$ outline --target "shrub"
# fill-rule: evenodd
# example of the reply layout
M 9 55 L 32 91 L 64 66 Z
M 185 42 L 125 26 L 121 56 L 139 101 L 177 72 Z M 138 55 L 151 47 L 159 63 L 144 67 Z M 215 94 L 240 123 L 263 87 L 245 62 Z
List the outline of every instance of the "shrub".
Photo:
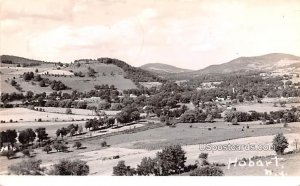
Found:
M 65 112 L 67 114 L 72 114 L 72 110 L 69 108 L 67 108 Z
M 197 164 L 190 164 L 184 168 L 184 172 L 189 172 L 196 169 L 198 166 Z
M 121 157 L 119 155 L 115 155 L 114 157 L 113 155 L 113 159 L 119 159 Z
M 289 143 L 288 142 L 286 137 L 281 133 L 277 134 L 273 139 L 273 147 L 276 153 L 276 154 L 281 155 L 283 154 L 285 149 L 288 148 Z
M 118 176 L 131 176 L 135 174 L 136 173 L 134 169 L 129 166 L 127 166 L 125 165 L 125 161 L 121 160 L 123 161 L 119 161 L 117 165 L 114 167 L 113 168 L 113 175 Z
M 196 169 L 190 173 L 190 176 L 223 176 L 224 174 L 222 170 L 218 167 L 214 166 L 203 166 L 205 167 L 200 167 Z
M 87 162 L 80 160 L 74 160 L 74 161 L 63 159 L 57 164 L 55 164 L 54 163 L 52 171 L 51 169 L 49 173 L 51 175 L 78 175 L 76 176 L 88 175 L 89 173 L 89 167 L 87 164 Z
M 62 152 L 67 150 L 68 148 L 66 145 L 60 142 L 57 142 L 57 141 L 53 144 L 53 148 L 56 149 L 57 152 L 61 152 L 60 151 Z
M 24 149 L 22 152 L 24 156 L 30 157 L 30 150 L 28 149 Z
M 101 143 L 101 147 L 107 147 L 107 142 L 106 141 L 102 141 Z
M 207 159 L 208 157 L 208 153 L 201 153 L 200 155 L 199 153 L 199 158 L 202 159 Z
M 26 160 L 11 166 L 8 167 L 10 173 L 16 175 L 43 175 L 45 170 L 45 168 L 40 167 L 42 160 L 29 159 L 27 160 Z
M 213 162 L 212 165 L 215 166 L 226 166 L 226 164 L 224 163 Z
M 75 146 L 78 150 L 82 145 L 83 144 L 79 141 L 76 141 L 73 146 L 74 148 Z
M 47 152 L 47 155 L 51 150 L 52 152 L 52 147 L 50 145 L 46 145 L 43 149 L 43 151 Z
M 137 165 L 137 169 L 136 170 L 138 175 L 147 176 L 151 175 L 152 174 L 157 174 L 157 171 L 156 166 L 157 162 L 156 159 L 152 159 L 149 157 L 144 157 L 139 165 Z

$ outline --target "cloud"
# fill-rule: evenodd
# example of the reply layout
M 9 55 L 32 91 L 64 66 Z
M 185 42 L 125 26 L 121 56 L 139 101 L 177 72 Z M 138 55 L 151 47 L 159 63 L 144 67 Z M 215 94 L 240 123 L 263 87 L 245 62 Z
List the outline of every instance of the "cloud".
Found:
M 113 57 L 122 59 L 131 64 L 138 66 L 148 62 L 162 62 L 186 68 L 201 68 L 209 65 L 228 61 L 236 57 L 256 55 L 274 52 L 285 52 L 300 55 L 300 20 L 299 1 L 291 1 L 287 2 L 279 0 L 274 2 L 242 1 L 231 1 L 185 0 L 163 1 L 149 0 L 145 1 L 133 0 L 116 1 L 112 0 L 61 0 L 60 2 L 49 0 L 38 1 L 34 0 L 0 0 L 0 49 L 2 53 L 18 55 L 26 57 L 67 62 L 80 58 Z
M 121 57 L 124 55 L 131 57 L 137 54 L 139 49 L 134 46 L 141 46 L 143 39 L 143 31 L 142 27 L 146 26 L 148 20 L 156 16 L 156 11 L 149 9 L 145 9 L 136 16 L 133 16 L 119 21 L 111 25 L 106 26 L 102 25 L 98 25 L 78 27 L 67 25 L 69 26 L 62 26 L 48 31 L 32 37 L 30 41 L 30 49 L 34 55 L 39 58 L 43 57 L 52 60 L 58 60 L 62 54 L 69 59 L 68 60 L 74 59 L 73 53 L 81 54 L 82 56 L 89 53 L 87 50 L 91 50 L 100 49 L 98 55 L 94 53 L 94 57 L 101 57 L 100 55 L 112 56 L 111 52 L 114 52 L 116 57 Z M 86 55 L 87 59 L 91 56 Z
M 37 0 L 1 0 L 0 3 L 0 20 L 11 19 L 29 18 L 40 19 L 48 19 L 53 20 L 60 21 L 68 19 L 71 19 L 72 15 L 72 8 L 74 5 L 74 0 L 67 0 L 61 1 L 58 3 L 57 1 L 47 0 L 35 1 Z

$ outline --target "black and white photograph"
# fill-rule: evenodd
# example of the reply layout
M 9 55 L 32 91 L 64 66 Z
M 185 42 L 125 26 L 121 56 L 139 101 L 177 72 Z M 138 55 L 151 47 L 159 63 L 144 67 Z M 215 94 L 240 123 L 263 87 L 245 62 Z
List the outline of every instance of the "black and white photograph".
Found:
M 187 177 L 254 177 L 300 177 L 300 0 L 89 0 L 0 0 L 0 122 L 0 185 L 6 186 L 5 178 L 24 176 L 92 176 L 96 177 L 127 176 L 159 176 L 176 178 Z

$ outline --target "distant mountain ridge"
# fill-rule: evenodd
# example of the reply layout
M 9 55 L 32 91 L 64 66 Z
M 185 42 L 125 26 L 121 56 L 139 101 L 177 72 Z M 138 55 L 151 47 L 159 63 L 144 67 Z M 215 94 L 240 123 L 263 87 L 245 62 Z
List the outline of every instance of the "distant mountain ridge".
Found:
M 140 68 L 145 70 L 159 74 L 178 73 L 190 72 L 193 70 L 185 69 L 181 68 L 166 64 L 160 63 L 149 63 L 141 66 L 140 67 Z
M 34 63 L 44 63 L 47 61 L 45 61 L 30 59 L 22 57 L 10 55 L 1 55 L 0 57 L 1 63 L 13 62 L 11 63 L 14 64 L 19 64 Z M 55 63 L 53 62 L 47 62 L 49 63 Z
M 198 73 L 202 73 L 206 74 L 213 73 L 229 73 L 241 71 L 251 71 L 255 70 L 268 71 L 272 71 L 280 69 L 285 69 L 289 68 L 294 69 L 300 68 L 300 57 L 293 55 L 289 54 L 277 53 L 270 53 L 272 54 L 261 55 L 263 56 L 245 57 L 240 57 L 236 59 L 229 61 L 229 62 L 217 65 L 212 65 L 200 70 L 196 71 Z

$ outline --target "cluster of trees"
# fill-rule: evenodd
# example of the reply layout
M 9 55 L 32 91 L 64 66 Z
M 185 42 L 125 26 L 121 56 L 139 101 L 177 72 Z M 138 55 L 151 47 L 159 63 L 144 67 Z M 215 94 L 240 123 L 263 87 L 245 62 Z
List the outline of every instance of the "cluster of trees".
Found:
M 119 161 L 117 165 L 118 166 L 113 167 L 113 174 L 117 176 L 126 176 L 139 175 L 146 176 L 151 175 L 162 176 L 166 176 L 174 174 L 179 174 L 184 172 L 186 159 L 185 152 L 179 145 L 173 145 L 175 146 L 170 146 L 166 147 L 160 152 L 156 153 L 156 158 L 152 159 L 153 158 L 147 157 L 143 158 L 141 162 L 137 167 L 137 169 L 131 168 L 130 166 L 126 166 L 124 161 Z
M 162 151 L 157 153 L 155 158 L 145 157 L 142 159 L 141 163 L 137 165 L 137 168 L 133 168 L 129 166 L 126 166 L 125 161 L 119 161 L 117 165 L 113 169 L 113 174 L 117 176 L 135 176 L 133 175 L 146 176 L 154 175 L 157 176 L 163 176 L 176 175 L 192 171 L 190 174 L 192 176 L 223 176 L 223 171 L 219 167 L 215 165 L 211 165 L 207 160 L 207 155 L 203 159 L 200 153 L 199 158 L 203 160 L 201 164 L 197 163 L 190 165 L 185 165 L 186 160 L 185 151 L 178 145 L 171 146 L 165 147 Z
M 11 60 L 7 60 L 3 59 L 2 58 L 1 63 L 8 64 L 17 64 L 17 67 L 20 67 L 21 65 L 20 63 L 17 63 Z M 23 67 L 36 66 L 42 65 L 38 62 L 36 63 L 32 62 L 30 63 L 22 63 L 22 68 Z
M 17 100 L 21 100 L 25 98 L 23 94 L 22 93 L 18 93 L 15 92 L 11 93 L 1 93 L 1 102 L 5 103 L 6 102 L 11 102 Z
M 25 81 L 29 81 L 33 79 L 34 77 L 34 72 L 27 72 L 23 73 L 23 78 Z
M 51 89 L 56 91 L 65 90 L 69 88 L 65 85 L 65 84 L 60 81 L 53 80 L 50 85 Z
M 36 77 L 33 72 L 26 72 L 23 74 L 23 78 L 25 81 L 29 81 L 33 79 L 34 81 L 38 81 L 40 87 L 45 87 L 49 85 L 50 85 L 51 89 L 57 91 L 68 89 L 68 88 L 65 84 L 60 81 L 52 80 L 54 81 L 52 81 L 47 78 L 42 78 L 41 75 L 37 74 Z
M 66 127 L 63 127 L 59 129 L 57 129 L 56 134 L 57 137 L 61 136 L 62 138 L 67 135 L 70 134 L 70 136 L 74 136 L 76 133 L 81 134 L 83 131 L 83 127 L 78 125 L 79 124 L 73 125 L 75 124 L 71 124 Z
M 101 127 L 111 127 L 114 123 L 114 118 L 113 118 L 103 117 L 105 118 L 101 118 L 97 119 L 97 118 L 87 120 L 85 124 L 85 128 L 91 130 L 92 127 L 92 130 L 96 130 L 100 128 Z
M 85 74 L 80 71 L 78 72 L 74 72 L 74 75 L 77 76 L 81 77 L 85 77 Z M 79 63 L 78 62 L 78 64 L 79 64 Z
M 15 130 L 11 130 L 9 129 L 0 133 L 0 147 L 7 146 L 9 150 L 4 152 L 0 155 L 4 155 L 8 157 L 6 158 L 9 158 L 15 154 L 15 151 L 10 148 L 15 148 L 16 138 L 18 138 L 18 141 L 22 144 L 21 148 L 25 149 L 32 143 L 36 140 L 36 136 L 38 138 L 39 144 L 44 145 L 48 143 L 48 134 L 46 133 L 46 129 L 42 127 L 40 127 L 34 130 L 30 128 L 25 129 L 19 132 L 19 136 L 18 134 Z M 30 152 L 28 150 L 23 152 L 24 154 L 29 156 Z M 18 151 L 20 146 L 16 146 Z
M 36 133 L 32 130 L 34 129 L 28 128 L 27 129 L 20 131 L 19 134 L 18 139 L 21 144 L 27 146 L 25 145 L 30 145 L 28 144 L 34 142 L 36 138 Z
M 85 161 L 79 160 L 71 160 L 63 159 L 58 162 L 58 163 L 54 164 L 52 168 L 49 170 L 43 167 L 41 167 L 42 161 L 43 160 L 29 159 L 28 160 L 24 160 L 21 162 L 11 166 L 8 167 L 10 174 L 15 175 L 68 175 L 79 176 L 88 175 L 89 173 L 89 167 Z
M 89 67 L 88 68 L 88 72 L 87 73 L 89 77 L 95 77 L 96 72 L 97 73 L 93 68 Z
M 269 120 L 268 124 L 270 124 L 279 123 L 283 121 L 288 123 L 300 121 L 300 111 L 296 108 L 294 107 L 293 109 L 287 110 L 271 111 L 269 114 L 266 112 L 263 113 L 254 111 L 248 112 L 230 111 L 225 114 L 225 116 L 224 120 L 228 122 L 232 122 L 233 118 L 234 119 L 238 122 L 254 121 L 263 120 Z
M 212 121 L 216 118 L 220 118 L 221 117 L 220 114 L 221 111 L 216 108 L 211 109 L 213 108 L 207 109 L 209 108 L 203 109 L 197 107 L 195 110 L 188 110 L 180 116 L 180 121 L 184 123 L 189 123 L 206 122 L 214 122 Z
M 9 143 L 11 147 L 14 147 L 14 145 L 16 142 L 17 134 L 16 130 L 12 130 L 8 129 L 9 130 L 3 131 L 0 133 L 0 147 L 3 147 L 4 142 L 5 143 Z
M 87 102 L 83 101 L 72 101 L 71 99 L 68 99 L 64 100 L 48 100 L 46 101 L 44 106 L 47 107 L 57 107 L 66 108 L 70 108 L 74 107 L 72 108 L 86 109 L 87 107 Z
M 189 87 L 195 89 L 205 82 L 221 82 L 221 84 L 216 86 L 216 88 L 212 89 L 203 89 L 198 92 L 193 92 L 193 97 L 191 101 L 196 105 L 198 101 L 212 101 L 216 97 L 221 97 L 225 98 L 230 95 L 232 99 L 236 99 L 243 103 L 244 100 L 249 101 L 265 97 L 265 96 L 270 97 L 295 97 L 300 96 L 300 90 L 296 86 L 296 84 L 292 84 L 289 80 L 284 84 L 282 80 L 285 78 L 281 76 L 265 78 L 260 76 L 260 72 L 238 72 L 231 74 L 210 74 L 200 75 L 186 82 L 181 83 L 181 87 Z M 236 91 L 232 92 L 233 87 Z
M 134 121 L 136 121 L 140 119 L 140 114 L 137 108 L 135 107 L 129 106 L 124 108 L 120 111 L 122 112 L 117 113 L 116 118 L 119 121 L 117 122 L 124 123 L 128 123 Z

